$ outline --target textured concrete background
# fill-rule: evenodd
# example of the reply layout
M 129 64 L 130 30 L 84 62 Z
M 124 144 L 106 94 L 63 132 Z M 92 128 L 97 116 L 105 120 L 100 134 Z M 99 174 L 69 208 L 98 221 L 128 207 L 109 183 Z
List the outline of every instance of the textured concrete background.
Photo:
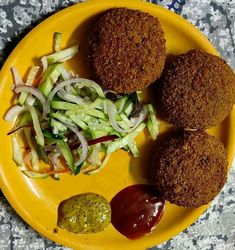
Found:
M 233 167 L 226 185 L 220 195 L 214 201 L 205 214 L 193 225 L 177 236 L 154 249 L 165 250 L 183 250 L 187 249 L 194 250 L 235 250 L 235 169 Z M 149 1 L 163 6 L 181 15 L 199 28 L 210 40 L 215 46 L 221 54 L 230 64 L 235 70 L 235 0 L 215 0 L 211 1 L 207 0 L 186 1 L 182 0 L 166 0 L 154 1 Z M 0 66 L 20 39 L 34 26 L 52 13 L 79 1 L 67 0 L 0 0 Z M 17 249 L 35 250 L 40 249 L 67 249 L 52 242 L 40 235 L 23 222 L 10 206 L 0 191 L 0 250 Z

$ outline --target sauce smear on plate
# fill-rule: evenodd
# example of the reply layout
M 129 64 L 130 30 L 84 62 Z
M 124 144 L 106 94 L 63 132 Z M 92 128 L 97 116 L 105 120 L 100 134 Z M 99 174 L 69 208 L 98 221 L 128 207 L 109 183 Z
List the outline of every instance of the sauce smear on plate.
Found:
M 140 184 L 136 185 L 130 186 L 120 191 L 111 201 L 111 210 L 112 212 L 111 221 L 113 225 L 119 232 L 125 236 L 130 239 L 134 239 L 139 238 L 152 231 L 152 230 L 160 220 L 163 214 L 165 206 L 165 201 L 158 196 L 154 187 L 150 185 Z

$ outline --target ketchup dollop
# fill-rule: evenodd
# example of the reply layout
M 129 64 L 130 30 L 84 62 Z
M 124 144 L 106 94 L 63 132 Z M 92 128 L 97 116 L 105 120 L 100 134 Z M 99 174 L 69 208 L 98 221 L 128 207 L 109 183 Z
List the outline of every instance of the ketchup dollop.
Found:
M 111 201 L 111 221 L 113 225 L 119 232 L 125 236 L 130 239 L 134 239 L 139 238 L 152 231 L 153 229 L 160 220 L 163 214 L 165 206 L 165 201 L 158 196 L 154 187 L 150 185 L 138 184 L 126 188 L 117 193 Z

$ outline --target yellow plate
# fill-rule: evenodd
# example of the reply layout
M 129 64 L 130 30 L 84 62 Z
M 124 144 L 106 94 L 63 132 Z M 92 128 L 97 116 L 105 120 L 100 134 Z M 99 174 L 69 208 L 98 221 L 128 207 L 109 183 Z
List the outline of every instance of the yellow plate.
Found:
M 141 250 L 158 244 L 167 240 L 183 230 L 191 224 L 206 210 L 207 205 L 197 209 L 180 207 L 167 203 L 165 214 L 156 229 L 150 234 L 141 239 L 133 241 L 129 240 L 117 232 L 110 224 L 104 232 L 92 235 L 77 235 L 61 230 L 56 233 L 52 231 L 56 227 L 57 215 L 57 205 L 63 200 L 73 195 L 85 192 L 95 192 L 105 196 L 109 201 L 118 192 L 125 187 L 134 183 L 143 183 L 139 173 L 139 167 L 149 163 L 152 145 L 150 140 L 143 134 L 138 138 L 138 142 L 141 147 L 141 158 L 132 160 L 124 151 L 119 151 L 113 154 L 106 168 L 94 176 L 86 176 L 81 174 L 75 177 L 64 175 L 61 181 L 55 181 L 50 178 L 43 180 L 35 180 L 25 177 L 16 166 L 12 160 L 11 143 L 10 138 L 6 134 L 13 126 L 1 119 L 0 124 L 1 128 L 0 159 L 0 186 L 7 199 L 21 217 L 36 230 L 50 239 L 67 246 L 77 249 L 109 250 L 114 249 L 121 250 L 129 249 Z M 72 6 L 54 15 L 39 25 L 22 40 L 9 57 L 0 73 L 0 115 L 2 119 L 7 108 L 11 106 L 13 94 L 11 90 L 12 78 L 10 72 L 10 66 L 17 66 L 22 76 L 34 63 L 39 64 L 39 58 L 43 55 L 51 53 L 53 32 L 58 31 L 63 33 L 63 48 L 79 43 L 83 49 L 86 44 L 86 39 L 94 16 L 110 7 L 125 7 L 142 10 L 158 17 L 165 32 L 168 53 L 179 54 L 193 48 L 200 48 L 213 54 L 217 53 L 210 43 L 197 29 L 180 17 L 162 8 L 155 5 L 135 0 L 122 0 L 116 1 L 104 0 L 94 1 L 96 0 Z M 235 124 L 235 115 L 233 111 L 228 118 L 219 126 L 209 131 L 224 142 L 229 154 L 229 163 L 231 164 L 235 148 L 234 134 Z M 69 62 L 68 66 L 76 72 L 85 77 L 89 76 L 84 50 L 82 50 L 77 57 Z M 162 122 L 161 131 L 168 129 L 166 124 Z

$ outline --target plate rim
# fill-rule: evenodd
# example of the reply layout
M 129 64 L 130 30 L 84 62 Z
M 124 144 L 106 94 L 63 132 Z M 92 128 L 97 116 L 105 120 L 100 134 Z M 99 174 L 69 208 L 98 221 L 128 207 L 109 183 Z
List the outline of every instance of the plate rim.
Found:
M 66 8 L 54 14 L 47 18 L 36 26 L 25 36 L 21 40 L 10 54 L 5 61 L 3 66 L 0 72 L 0 80 L 5 76 L 1 76 L 5 70 L 9 70 L 9 65 L 12 60 L 15 54 L 17 54 L 19 49 L 25 44 L 27 40 L 41 29 L 45 25 L 49 22 L 51 22 L 59 17 L 67 14 L 77 8 L 84 8 L 89 7 L 94 8 L 95 3 L 97 5 L 108 3 L 110 3 L 110 0 L 89 0 L 85 2 L 80 2 Z M 64 240 L 54 234 L 50 234 L 47 230 L 40 227 L 36 224 L 32 223 L 32 219 L 27 216 L 25 212 L 16 202 L 14 198 L 12 193 L 8 189 L 8 187 L 4 185 L 4 177 L 0 175 L 0 187 L 6 199 L 7 199 L 11 206 L 23 220 L 25 222 L 37 232 L 41 234 L 45 237 L 57 243 L 70 247 L 74 247 L 73 243 L 69 244 Z M 200 37 L 201 43 L 205 42 L 215 54 L 219 54 L 213 45 L 204 34 L 188 21 L 183 18 L 175 13 L 160 6 L 149 2 L 145 2 L 140 0 L 119 0 L 115 2 L 115 5 L 123 6 L 127 5 L 128 9 L 128 2 L 135 5 L 140 8 L 141 4 L 142 5 L 149 8 L 157 8 L 161 11 L 169 14 L 179 21 L 183 26 L 188 27 L 193 31 L 192 36 Z M 187 228 L 197 220 L 190 221 L 182 227 L 179 228 L 172 233 L 162 243 L 167 240 L 175 236 Z M 210 204 L 197 208 L 196 215 L 197 219 L 206 211 Z M 235 112 L 231 112 L 232 120 L 235 120 Z M 231 134 L 235 133 L 235 129 L 231 129 Z M 230 159 L 230 164 L 230 168 L 232 164 L 232 159 Z

